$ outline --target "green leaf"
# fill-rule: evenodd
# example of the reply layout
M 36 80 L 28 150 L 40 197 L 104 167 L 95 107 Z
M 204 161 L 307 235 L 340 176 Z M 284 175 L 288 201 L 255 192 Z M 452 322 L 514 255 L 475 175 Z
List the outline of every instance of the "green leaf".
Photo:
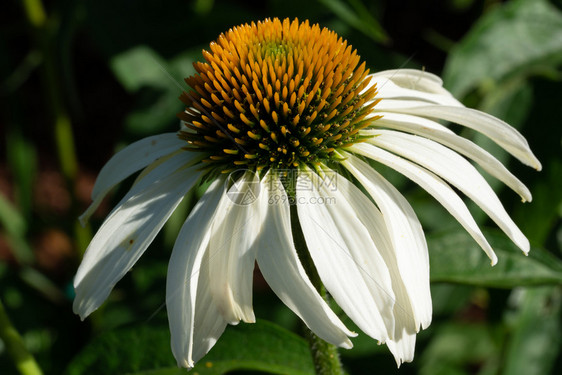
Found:
M 562 61 L 562 15 L 558 9 L 544 0 L 529 1 L 525 0 L 517 0 L 506 4 L 488 13 L 479 20 L 465 37 L 451 52 L 445 66 L 444 73 L 444 80 L 449 90 L 456 96 L 462 96 L 474 88 L 495 85 L 495 82 L 516 74 L 529 74 L 533 72 L 552 72 L 552 68 Z
M 31 205 L 33 193 L 33 185 L 37 170 L 37 152 L 32 143 L 22 134 L 21 125 L 11 123 L 6 136 L 6 154 L 9 167 L 14 176 L 14 185 L 16 189 L 16 204 L 24 218 L 30 217 L 32 208 Z
M 514 295 L 512 299 L 518 310 L 508 318 L 512 330 L 507 341 L 507 350 L 504 369 L 502 373 L 506 375 L 531 375 L 550 374 L 562 343 L 562 338 L 560 334 L 562 327 L 560 316 L 562 301 L 562 294 L 559 287 L 545 287 L 541 288 L 525 289 Z
M 27 227 L 25 220 L 18 210 L 10 203 L 2 193 L 0 193 L 0 222 L 8 234 L 18 236 L 24 236 Z
M 554 159 L 549 160 L 551 161 L 546 161 L 545 166 L 540 179 L 530 188 L 533 193 L 533 202 L 529 205 L 518 205 L 514 211 L 514 216 L 521 224 L 521 228 L 531 241 L 538 243 L 544 243 L 559 221 L 560 219 L 560 210 L 562 207 L 562 189 L 556 188 L 560 182 L 560 176 L 562 176 L 562 161 Z
M 428 237 L 432 282 L 450 282 L 488 287 L 509 288 L 520 286 L 562 284 L 562 262 L 557 258 L 544 250 L 537 248 L 532 248 L 527 258 L 505 235 L 492 231 L 483 231 L 485 235 L 498 257 L 498 263 L 492 267 L 489 260 L 485 254 L 472 238 L 465 231 L 454 231 Z
M 263 371 L 275 374 L 308 375 L 314 374 L 312 359 L 305 340 L 282 328 L 266 321 L 259 321 L 254 324 L 243 324 L 228 327 L 215 346 L 196 366 L 190 373 L 202 375 L 219 375 L 228 371 L 241 370 Z M 185 374 L 185 369 L 178 369 L 171 353 L 168 327 L 153 327 L 142 325 L 121 330 L 109 332 L 95 339 L 80 353 L 76 356 L 67 369 L 67 375 L 108 374 L 127 374 L 160 375 Z
M 266 371 L 275 374 L 299 375 L 314 374 L 314 365 L 306 341 L 298 336 L 272 323 L 263 320 L 253 324 L 243 324 L 233 327 L 229 327 L 206 357 L 199 361 L 198 365 L 193 370 L 193 374 L 206 375 L 218 375 L 230 371 L 239 369 Z
M 110 64 L 112 70 L 119 81 L 127 91 L 133 92 L 137 91 L 144 86 L 167 87 L 169 83 L 166 79 L 165 61 L 155 52 L 151 49 L 145 46 L 138 46 L 113 57 Z
M 446 316 L 452 316 L 470 303 L 471 298 L 473 298 L 474 290 L 471 286 L 457 284 L 443 283 L 435 283 L 431 285 L 431 291 L 433 310 L 433 317 Z
M 179 121 L 175 115 L 182 110 L 184 106 L 178 98 L 181 93 L 179 89 L 172 91 L 168 90 L 162 91 L 148 88 L 140 93 L 137 103 L 134 109 L 127 117 L 125 121 L 125 128 L 127 132 L 135 137 L 142 137 L 155 134 L 166 131 L 175 130 L 179 129 Z
M 183 79 L 193 73 L 192 63 L 201 53 L 200 48 L 182 53 L 169 61 L 165 60 L 153 50 L 146 46 L 137 46 L 113 57 L 110 64 L 113 72 L 118 80 L 127 91 L 136 94 L 137 101 L 135 107 L 126 119 L 126 128 L 128 132 L 136 136 L 143 136 L 163 131 L 179 122 L 175 115 L 183 109 L 183 104 L 178 98 L 187 87 Z
M 25 236 L 27 229 L 27 225 L 23 216 L 4 196 L 4 195 L 0 193 L 0 224 L 6 234 L 8 242 L 10 243 L 13 254 L 21 264 L 27 264 L 32 262 L 34 257 L 31 249 L 26 241 Z

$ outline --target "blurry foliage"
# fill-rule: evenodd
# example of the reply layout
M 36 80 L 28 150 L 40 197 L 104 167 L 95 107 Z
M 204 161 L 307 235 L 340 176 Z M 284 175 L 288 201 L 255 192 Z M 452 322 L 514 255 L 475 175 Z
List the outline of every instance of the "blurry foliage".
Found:
M 180 374 L 171 354 L 164 302 L 166 266 L 174 238 L 194 199 L 187 200 L 133 271 L 120 282 L 104 306 L 83 323 L 72 312 L 72 277 L 90 233 L 76 228 L 76 216 L 87 205 L 95 174 L 117 148 L 143 136 L 177 128 L 175 113 L 183 108 L 177 97 L 186 86 L 182 78 L 194 73 L 191 63 L 201 59 L 201 49 L 231 26 L 274 16 L 307 19 L 333 29 L 357 48 L 372 70 L 406 67 L 424 68 L 444 76 L 445 85 L 468 105 L 482 109 L 506 120 L 524 134 L 545 168 L 540 174 L 523 167 L 489 141 L 464 129 L 463 133 L 493 152 L 529 186 L 535 201 L 522 205 L 515 194 L 490 181 L 533 245 L 530 255 L 525 258 L 504 235 L 488 229 L 486 233 L 500 260 L 494 268 L 468 235 L 427 195 L 396 174 L 389 177 L 409 197 L 429 236 L 434 313 L 433 326 L 419 334 L 415 362 L 397 369 L 387 349 L 361 333 L 354 341 L 355 349 L 341 352 L 350 374 L 392 373 L 411 374 L 552 374 L 561 372 L 562 198 L 561 122 L 562 2 L 535 0 L 494 1 L 484 0 L 396 1 L 343 0 L 193 1 L 45 1 L 45 19 L 38 14 L 34 28 L 26 22 L 21 1 L 5 1 L 0 17 L 0 298 L 26 346 L 47 374 L 123 374 Z M 282 374 L 311 374 L 311 364 L 303 341 L 286 330 L 298 331 L 298 319 L 275 298 L 258 274 L 255 283 L 256 315 L 275 322 L 231 327 L 195 371 L 200 374 L 239 373 L 250 370 Z M 57 156 L 62 148 L 73 153 L 69 140 L 55 133 L 55 123 L 62 118 L 71 125 L 80 170 L 69 175 Z M 0 374 L 17 372 L 0 340 Z M 94 229 L 111 207 L 111 196 L 93 219 Z M 482 226 L 491 225 L 476 207 L 473 212 Z M 116 198 L 127 188 L 126 183 L 115 192 Z M 61 99 L 53 105 L 53 95 Z
M 465 96 L 470 89 L 478 89 L 487 95 L 493 90 L 498 90 L 511 79 L 522 80 L 531 75 L 544 75 L 560 79 L 560 73 L 557 68 L 562 61 L 562 13 L 554 6 L 545 1 L 535 1 L 517 0 L 492 10 L 482 17 L 464 38 L 462 43 L 456 45 L 451 51 L 444 69 L 443 78 L 448 89 L 456 96 Z
M 531 286 L 549 284 L 562 284 L 562 262 L 557 257 L 542 249 L 533 247 L 528 256 L 522 256 L 521 251 L 515 247 L 503 233 L 497 233 L 493 231 L 483 231 L 486 237 L 500 260 L 494 267 L 489 267 L 490 260 L 471 237 L 463 231 L 452 231 L 433 235 L 428 242 L 430 250 L 431 278 L 432 282 L 451 282 L 489 287 L 504 288 L 513 288 L 519 286 Z
M 314 368 L 306 340 L 271 323 L 259 321 L 250 325 L 240 325 L 228 330 L 204 359 L 200 361 L 192 371 L 201 375 L 218 375 L 234 370 L 267 371 L 274 374 L 314 375 Z M 92 375 L 112 373 L 122 374 L 129 373 L 148 375 L 177 375 L 185 373 L 185 369 L 178 369 L 169 349 L 170 336 L 168 326 L 153 326 L 143 325 L 104 334 L 92 341 L 70 364 L 67 370 L 66 375 Z M 128 342 L 126 346 L 122 345 L 124 339 Z M 123 361 L 127 357 L 127 362 Z

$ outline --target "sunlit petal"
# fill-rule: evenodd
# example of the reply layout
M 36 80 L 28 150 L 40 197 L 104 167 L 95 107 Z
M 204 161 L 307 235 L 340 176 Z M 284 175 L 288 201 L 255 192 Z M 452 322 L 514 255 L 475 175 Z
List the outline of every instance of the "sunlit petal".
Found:
M 193 341 L 197 303 L 201 304 L 203 295 L 197 293 L 200 276 L 202 269 L 208 274 L 208 264 L 202 267 L 202 259 L 207 250 L 211 234 L 211 228 L 220 199 L 226 199 L 223 194 L 223 179 L 217 179 L 211 185 L 193 209 L 183 226 L 177 238 L 169 261 L 166 292 L 166 302 L 171 335 L 172 351 L 180 366 L 190 368 L 194 365 L 193 352 L 193 347 L 200 344 Z M 225 321 L 220 316 L 215 318 L 219 321 Z M 203 287 L 208 295 L 208 285 Z M 208 275 L 203 283 L 208 284 Z M 197 327 L 201 326 L 199 321 Z
M 427 246 L 421 226 L 412 208 L 401 194 L 377 172 L 367 164 L 350 154 L 347 160 L 342 161 L 343 165 L 353 174 L 373 199 L 382 213 L 397 259 L 397 265 L 409 297 L 414 315 L 416 329 L 425 328 L 431 323 L 431 316 L 432 310 L 429 286 L 429 260 Z
M 218 209 L 217 215 L 223 219 L 214 223 L 212 229 L 213 235 L 210 241 L 209 249 L 210 289 L 221 312 L 226 320 L 231 324 L 236 324 L 241 320 L 248 322 L 255 322 L 255 318 L 252 305 L 252 291 L 253 273 L 257 251 L 253 245 L 262 228 L 262 224 L 259 212 L 259 205 L 253 197 L 253 189 L 260 184 L 256 175 L 252 173 L 245 173 L 229 190 L 228 199 L 223 199 Z M 237 201 L 238 197 L 242 197 L 240 201 Z M 244 201 L 246 197 L 250 201 Z
M 358 144 L 349 149 L 388 166 L 396 170 L 417 183 L 441 203 L 459 222 L 469 233 L 482 248 L 490 258 L 493 266 L 497 261 L 497 257 L 477 225 L 468 209 L 460 197 L 442 180 L 432 173 L 406 160 L 396 156 L 382 149 L 366 144 Z
M 349 199 L 351 205 L 357 216 L 369 231 L 371 238 L 375 243 L 389 270 L 395 297 L 393 312 L 395 319 L 395 330 L 392 338 L 386 341 L 399 366 L 403 362 L 410 362 L 413 358 L 415 342 L 415 335 L 418 330 L 415 323 L 414 313 L 410 299 L 398 267 L 396 253 L 389 235 L 383 216 L 379 210 L 373 203 L 360 189 L 344 178 L 339 178 L 338 183 L 338 190 Z M 414 340 L 410 339 L 413 335 Z
M 377 110 L 389 111 L 414 115 L 449 121 L 462 125 L 475 130 L 487 136 L 524 164 L 532 167 L 538 170 L 542 169 L 541 164 L 532 152 L 525 138 L 515 129 L 503 121 L 486 113 L 470 108 L 461 108 L 452 106 L 438 105 L 428 105 L 424 102 L 403 100 L 385 100 L 377 105 Z
M 329 292 L 346 313 L 364 332 L 381 341 L 386 341 L 394 333 L 394 318 L 392 312 L 394 297 L 388 270 L 364 225 L 360 222 L 347 201 L 330 182 L 329 177 L 321 178 L 314 172 L 309 170 L 298 175 L 296 193 L 299 219 L 308 249 L 323 282 Z
M 426 138 L 431 139 L 452 149 L 473 160 L 487 172 L 504 183 L 520 195 L 523 201 L 531 201 L 532 197 L 530 192 L 525 185 L 510 172 L 504 165 L 488 152 L 479 146 L 467 139 L 457 135 L 444 126 L 436 122 L 426 118 L 403 114 L 387 112 L 379 112 L 383 117 L 376 122 L 377 127 L 393 129 L 403 131 L 422 136 Z M 363 134 L 376 135 L 377 130 L 373 129 L 363 131 Z
M 181 169 L 153 184 L 148 188 L 131 197 L 115 209 L 98 231 L 90 244 L 74 279 L 74 285 L 76 292 L 74 303 L 74 311 L 84 318 L 100 306 L 109 294 L 113 287 L 134 264 L 143 253 L 188 191 L 193 187 L 199 176 L 195 171 L 187 169 Z
M 260 197 L 261 203 L 267 210 L 263 229 L 256 242 L 258 264 L 264 277 L 272 289 L 283 302 L 296 313 L 315 334 L 329 342 L 342 347 L 351 348 L 352 344 L 348 337 L 357 335 L 347 329 L 318 293 L 310 281 L 298 257 L 293 241 L 290 219 L 290 211 L 288 198 L 279 178 L 268 174 L 263 182 Z
M 158 159 L 181 149 L 183 142 L 178 138 L 177 133 L 167 133 L 148 137 L 131 144 L 113 156 L 104 166 L 101 170 L 97 178 L 92 191 L 91 196 L 93 202 L 82 216 L 80 220 L 85 223 L 91 215 L 97 208 L 107 193 L 116 185 L 134 173 L 147 166 Z M 189 156 L 193 158 L 193 154 Z
M 377 136 L 370 139 L 371 143 L 403 156 L 425 167 L 440 176 L 459 189 L 475 202 L 478 206 L 483 209 L 523 252 L 529 252 L 530 243 L 506 212 L 498 198 L 486 181 L 470 163 L 455 152 L 433 141 L 424 138 L 398 132 L 386 130 L 380 130 Z

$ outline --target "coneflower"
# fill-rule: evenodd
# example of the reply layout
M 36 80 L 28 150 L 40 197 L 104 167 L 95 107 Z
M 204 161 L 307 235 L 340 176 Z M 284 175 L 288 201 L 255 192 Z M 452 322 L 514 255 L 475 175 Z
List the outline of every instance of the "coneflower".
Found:
M 74 310 L 84 319 L 104 302 L 113 287 L 140 257 L 186 194 L 204 181 L 210 184 L 188 217 L 175 242 L 169 265 L 166 297 L 173 352 L 179 365 L 190 368 L 211 349 L 228 324 L 255 321 L 252 305 L 253 270 L 256 262 L 271 288 L 319 338 L 341 347 L 351 348 L 350 332 L 323 300 L 310 278 L 319 278 L 333 299 L 363 332 L 388 346 L 398 364 L 413 359 L 416 333 L 431 324 L 432 308 L 429 284 L 429 262 L 425 236 L 416 215 L 401 193 L 375 170 L 379 162 L 410 178 L 438 200 L 481 246 L 493 264 L 498 260 L 456 190 L 460 191 L 483 209 L 525 254 L 530 243 L 509 217 L 493 190 L 469 160 L 514 190 L 525 201 L 532 200 L 529 190 L 486 150 L 446 128 L 439 120 L 456 123 L 486 135 L 526 165 L 541 170 L 525 139 L 505 122 L 477 110 L 466 108 L 442 87 L 442 81 L 433 74 L 415 70 L 393 70 L 370 74 L 354 48 L 333 32 L 298 20 L 270 20 L 238 26 L 220 35 L 203 54 L 205 62 L 195 63 L 196 75 L 185 79 L 191 90 L 180 95 L 186 110 L 178 115 L 183 123 L 178 133 L 161 134 L 138 141 L 116 154 L 100 172 L 92 194 L 93 203 L 80 220 L 87 220 L 110 189 L 135 172 L 143 170 L 126 196 L 111 212 L 91 242 L 75 278 Z M 312 260 L 305 270 L 303 258 Z

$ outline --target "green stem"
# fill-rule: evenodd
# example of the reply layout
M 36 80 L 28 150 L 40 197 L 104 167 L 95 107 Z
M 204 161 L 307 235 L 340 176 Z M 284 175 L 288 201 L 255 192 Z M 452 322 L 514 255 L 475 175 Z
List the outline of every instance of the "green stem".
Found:
M 23 0 L 23 4 L 27 19 L 33 27 L 37 29 L 43 27 L 46 21 L 46 14 L 43 6 L 40 0 Z
M 75 149 L 74 140 L 71 122 L 62 99 L 59 76 L 57 72 L 53 41 L 53 32 L 49 28 L 49 23 L 41 0 L 23 0 L 23 6 L 28 21 L 34 30 L 36 41 L 44 58 L 43 69 L 44 67 L 45 90 L 50 101 L 49 105 L 54 115 L 54 129 L 55 139 L 59 160 L 63 174 L 67 180 L 74 181 L 77 173 L 77 159 Z
M 305 332 L 305 337 L 308 341 L 315 367 L 316 375 L 344 375 L 345 373 L 342 366 L 337 348 L 336 346 L 325 341 L 317 336 L 307 327 L 303 325 Z M 312 259 L 307 248 L 304 236 L 298 219 L 297 208 L 294 204 L 290 206 L 291 222 L 291 226 L 293 234 L 293 238 L 298 255 L 312 283 L 326 302 L 330 302 L 326 289 L 322 283 Z M 295 198 L 294 180 L 288 190 L 289 197 Z
M 78 172 L 78 163 L 71 120 L 65 105 L 60 84 L 59 70 L 57 68 L 56 51 L 54 40 L 53 17 L 48 18 L 41 0 L 21 0 L 26 17 L 33 30 L 36 44 L 43 56 L 43 81 L 45 93 L 49 101 L 48 106 L 52 112 L 54 124 L 53 132 L 60 167 L 73 200 L 73 209 L 76 209 L 76 198 L 74 194 L 74 185 Z M 76 224 L 74 231 L 77 249 L 82 256 L 91 236 L 89 225 L 85 229 Z
M 306 336 L 311 352 L 315 366 L 316 375 L 344 375 L 345 373 L 342 367 L 337 347 L 325 341 L 317 336 L 307 328 Z
M 0 337 L 6 346 L 8 354 L 13 360 L 16 367 L 22 375 L 41 375 L 43 373 L 32 355 L 27 350 L 20 335 L 10 321 L 6 313 L 1 300 L 0 301 Z

